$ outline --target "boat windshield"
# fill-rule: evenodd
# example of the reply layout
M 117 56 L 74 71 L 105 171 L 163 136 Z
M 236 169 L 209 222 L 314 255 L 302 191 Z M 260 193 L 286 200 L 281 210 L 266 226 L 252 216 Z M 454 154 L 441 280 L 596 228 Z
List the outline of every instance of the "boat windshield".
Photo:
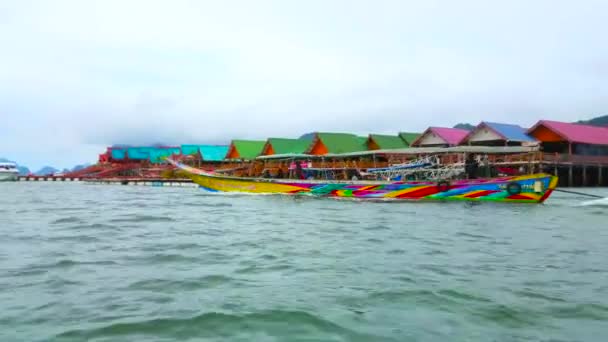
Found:
M 17 169 L 16 164 L 10 163 L 0 163 L 0 170 L 15 170 Z

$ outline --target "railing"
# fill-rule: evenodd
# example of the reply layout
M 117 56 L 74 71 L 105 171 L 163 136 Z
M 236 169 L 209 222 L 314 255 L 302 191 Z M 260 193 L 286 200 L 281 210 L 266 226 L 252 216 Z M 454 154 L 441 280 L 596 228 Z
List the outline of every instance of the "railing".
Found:
M 543 162 L 547 163 L 556 164 L 562 164 L 585 165 L 603 165 L 608 166 L 608 156 L 590 156 L 582 155 L 556 154 L 545 153 L 543 156 Z

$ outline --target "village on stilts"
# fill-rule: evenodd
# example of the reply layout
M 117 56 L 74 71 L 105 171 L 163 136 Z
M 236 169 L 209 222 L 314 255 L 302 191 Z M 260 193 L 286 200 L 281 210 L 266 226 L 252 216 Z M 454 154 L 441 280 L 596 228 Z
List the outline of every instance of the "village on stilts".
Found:
M 60 175 L 22 176 L 20 180 L 33 180 L 64 181 L 79 180 L 128 184 L 127 182 L 151 184 L 169 183 L 174 185 L 188 181 L 174 166 L 167 162 L 167 158 L 204 170 L 220 172 L 234 176 L 278 178 L 296 178 L 294 163 L 302 163 L 306 178 L 350 179 L 354 176 L 363 179 L 367 170 L 373 170 L 375 178 L 390 179 L 415 179 L 417 175 L 389 168 L 393 165 L 432 160 L 442 168 L 434 168 L 430 177 L 442 177 L 441 172 L 454 173 L 464 169 L 466 155 L 474 155 L 478 163 L 479 176 L 513 175 L 546 172 L 558 176 L 560 186 L 608 186 L 608 128 L 579 124 L 542 120 L 528 129 L 512 124 L 482 122 L 470 131 L 458 128 L 430 127 L 423 132 L 402 132 L 391 135 L 383 134 L 371 134 L 364 136 L 346 133 L 314 132 L 295 138 L 269 138 L 265 140 L 234 140 L 225 145 L 137 146 L 114 145 L 99 156 L 97 164 L 75 172 Z

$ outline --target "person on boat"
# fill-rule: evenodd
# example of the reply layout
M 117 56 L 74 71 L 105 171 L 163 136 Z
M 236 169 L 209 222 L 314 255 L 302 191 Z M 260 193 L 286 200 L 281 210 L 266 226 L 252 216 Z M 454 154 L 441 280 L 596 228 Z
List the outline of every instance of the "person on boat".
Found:
M 482 157 L 481 156 L 480 166 L 479 168 L 481 172 L 480 173 L 483 178 L 490 178 L 491 176 L 491 165 L 487 154 Z
M 467 179 L 473 179 L 477 178 L 477 173 L 479 165 L 478 161 L 476 159 L 474 154 L 468 154 L 465 163 L 465 171 Z
M 303 173 L 303 169 L 301 163 L 296 161 L 295 170 L 296 179 L 304 179 Z
M 277 179 L 281 179 L 284 178 L 284 173 L 282 169 L 282 168 L 279 167 L 278 171 L 277 172 L 276 177 Z

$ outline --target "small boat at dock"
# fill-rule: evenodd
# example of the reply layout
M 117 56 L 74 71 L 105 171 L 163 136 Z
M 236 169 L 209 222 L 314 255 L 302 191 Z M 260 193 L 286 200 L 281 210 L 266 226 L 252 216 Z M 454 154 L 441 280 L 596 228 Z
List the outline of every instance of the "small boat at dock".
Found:
M 238 177 L 200 170 L 170 159 L 166 160 L 183 171 L 190 178 L 203 189 L 214 192 L 238 192 L 260 194 L 304 195 L 337 198 L 349 198 L 369 200 L 450 201 L 476 201 L 522 203 L 542 203 L 548 198 L 557 185 L 558 177 L 542 173 L 536 174 L 474 179 L 450 180 L 393 181 L 373 180 L 323 180 L 279 179 L 252 177 Z
M 19 172 L 15 163 L 9 162 L 0 162 L 0 181 L 16 181 L 18 178 Z

